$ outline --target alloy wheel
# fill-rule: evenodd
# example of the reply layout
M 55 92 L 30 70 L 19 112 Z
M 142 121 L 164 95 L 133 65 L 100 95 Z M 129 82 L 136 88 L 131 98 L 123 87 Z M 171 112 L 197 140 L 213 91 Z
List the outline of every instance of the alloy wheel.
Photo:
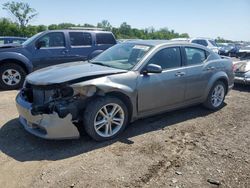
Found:
M 217 108 L 218 107 L 221 105 L 224 99 L 225 94 L 225 90 L 223 86 L 219 84 L 220 85 L 217 85 L 214 89 L 212 93 L 211 102 L 213 106 Z
M 110 137 L 114 135 L 121 129 L 125 119 L 125 115 L 124 111 L 120 105 L 113 103 L 109 103 L 111 104 L 107 104 L 100 109 L 97 113 L 94 120 L 94 127 L 96 132 L 99 136 L 106 137 Z
M 2 80 L 6 85 L 11 86 L 17 85 L 21 80 L 21 75 L 17 70 L 13 69 L 8 69 L 4 71 L 2 75 Z

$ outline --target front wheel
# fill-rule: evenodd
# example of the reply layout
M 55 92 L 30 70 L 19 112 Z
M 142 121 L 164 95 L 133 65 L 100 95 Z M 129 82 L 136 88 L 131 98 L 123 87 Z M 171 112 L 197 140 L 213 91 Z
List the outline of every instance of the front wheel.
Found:
M 204 106 L 212 110 L 215 110 L 220 109 L 223 105 L 223 104 L 225 97 L 226 92 L 226 88 L 224 83 L 220 81 L 217 81 L 211 89 L 208 96 L 206 102 L 205 100 Z
M 0 66 L 0 89 L 8 90 L 17 89 L 21 88 L 25 79 L 26 73 L 24 69 L 20 66 L 16 64 L 11 63 L 7 63 Z
M 90 136 L 97 141 L 100 141 L 109 140 L 115 137 L 122 132 L 125 128 L 128 122 L 128 110 L 126 106 L 120 99 L 113 97 L 101 97 L 92 101 L 87 105 L 84 116 L 84 125 L 85 129 L 89 136 Z

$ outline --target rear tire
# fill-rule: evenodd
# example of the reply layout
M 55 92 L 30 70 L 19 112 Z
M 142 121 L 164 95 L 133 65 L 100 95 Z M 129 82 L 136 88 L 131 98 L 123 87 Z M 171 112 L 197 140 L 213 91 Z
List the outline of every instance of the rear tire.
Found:
M 211 88 L 208 96 L 207 99 L 203 105 L 207 108 L 215 111 L 221 108 L 222 108 L 226 93 L 226 88 L 225 84 L 221 81 L 216 81 L 212 88 Z
M 124 103 L 119 99 L 114 97 L 110 97 L 108 96 L 106 97 L 100 97 L 90 101 L 86 108 L 84 116 L 84 126 L 87 133 L 92 138 L 97 141 L 103 141 L 112 139 L 121 133 L 125 128 L 128 123 L 128 109 Z
M 24 69 L 19 65 L 12 63 L 6 63 L 0 66 L 0 89 L 8 90 L 12 90 L 21 88 L 23 85 L 25 79 L 26 73 Z

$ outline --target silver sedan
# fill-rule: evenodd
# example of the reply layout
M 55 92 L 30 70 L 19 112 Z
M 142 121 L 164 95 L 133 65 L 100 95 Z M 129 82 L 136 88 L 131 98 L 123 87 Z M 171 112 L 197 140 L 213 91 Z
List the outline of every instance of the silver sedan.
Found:
M 26 130 L 35 135 L 43 138 L 50 139 L 78 138 L 80 136 L 78 126 L 83 126 L 88 134 L 95 140 L 100 141 L 111 139 L 115 137 L 125 129 L 126 125 L 137 119 L 196 104 L 202 103 L 206 107 L 212 110 L 218 110 L 223 106 L 223 102 L 226 95 L 233 86 L 234 78 L 232 62 L 227 59 L 221 59 L 219 55 L 210 50 L 205 47 L 199 45 L 175 41 L 147 41 L 139 40 L 137 41 L 131 41 L 115 45 L 98 56 L 94 59 L 88 62 L 77 62 L 58 65 L 39 70 L 27 76 L 24 87 L 17 96 L 16 101 L 17 106 L 20 116 L 20 121 Z

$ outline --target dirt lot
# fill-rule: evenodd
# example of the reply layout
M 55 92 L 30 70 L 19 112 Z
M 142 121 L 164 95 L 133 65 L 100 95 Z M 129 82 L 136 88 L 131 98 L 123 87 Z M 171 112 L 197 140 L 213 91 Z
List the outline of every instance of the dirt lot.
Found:
M 14 99 L 17 91 L 0 91 L 0 150 L 0 187 L 176 187 L 218 187 L 233 187 L 250 187 L 250 87 L 236 87 L 226 99 L 224 109 L 213 113 L 198 106 L 167 113 L 138 121 L 130 125 L 121 137 L 113 141 L 98 143 L 85 136 L 78 140 L 58 141 L 48 141 L 37 138 L 24 131 L 18 122 Z

